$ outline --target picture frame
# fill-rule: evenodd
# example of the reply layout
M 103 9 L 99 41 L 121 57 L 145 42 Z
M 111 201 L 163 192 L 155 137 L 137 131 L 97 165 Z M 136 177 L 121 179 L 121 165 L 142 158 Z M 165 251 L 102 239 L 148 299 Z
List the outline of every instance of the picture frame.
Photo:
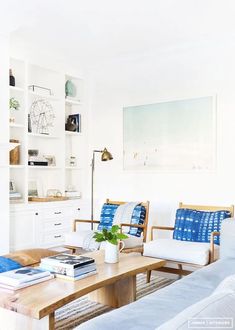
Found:
M 128 106 L 123 108 L 123 169 L 133 171 L 151 171 L 176 173 L 197 172 L 208 172 L 212 173 L 216 167 L 216 96 L 203 96 L 165 101 L 154 103 L 140 105 Z
M 77 127 L 76 132 L 80 133 L 81 131 L 81 114 L 72 114 L 68 116 L 69 118 L 77 124 Z

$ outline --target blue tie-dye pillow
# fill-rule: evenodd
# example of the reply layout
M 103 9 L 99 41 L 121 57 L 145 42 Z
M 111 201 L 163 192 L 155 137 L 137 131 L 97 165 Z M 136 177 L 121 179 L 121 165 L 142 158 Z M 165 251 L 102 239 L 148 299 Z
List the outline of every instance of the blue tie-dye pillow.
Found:
M 200 211 L 192 209 L 187 209 L 181 208 L 176 211 L 175 227 L 173 235 L 173 239 L 185 241 L 198 242 L 202 242 L 209 243 L 210 241 L 211 234 L 213 231 L 220 232 L 222 220 L 231 217 L 231 212 L 224 210 L 212 212 L 204 211 Z M 214 242 L 219 245 L 220 240 L 218 235 L 214 238 Z

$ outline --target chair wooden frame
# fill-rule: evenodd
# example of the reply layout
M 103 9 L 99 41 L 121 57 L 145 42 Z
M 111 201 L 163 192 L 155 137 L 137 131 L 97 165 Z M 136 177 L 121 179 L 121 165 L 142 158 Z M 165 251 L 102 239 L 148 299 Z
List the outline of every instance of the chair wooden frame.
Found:
M 187 275 L 191 273 L 193 271 L 185 270 L 184 271 L 183 266 L 196 268 L 200 268 L 204 266 L 202 266 L 191 263 L 180 262 L 169 260 L 165 260 L 168 262 L 178 267 L 178 270 L 177 268 L 165 267 L 158 269 L 158 271 L 164 271 L 162 272 L 172 273 L 180 275 Z M 232 218 L 234 215 L 234 205 L 228 206 L 211 206 L 199 205 L 183 204 L 181 201 L 179 204 L 179 208 L 184 208 L 193 209 L 201 211 L 216 211 L 225 210 L 230 212 Z M 215 249 L 214 238 L 221 234 L 218 232 L 212 232 L 210 239 L 210 246 L 209 263 L 207 264 L 214 262 L 215 260 Z M 172 231 L 176 228 L 175 227 L 165 226 L 152 226 L 151 229 L 151 242 L 154 238 L 154 231 L 159 230 Z M 147 282 L 150 282 L 151 275 L 151 271 L 147 271 Z
M 144 206 L 146 210 L 146 212 L 145 221 L 143 225 L 132 224 L 122 223 L 120 224 L 121 230 L 122 232 L 123 227 L 127 227 L 142 228 L 143 230 L 143 242 L 146 242 L 148 225 L 149 211 L 149 201 L 145 201 L 147 202 L 141 202 L 140 205 Z M 77 226 L 77 224 L 82 223 L 88 223 L 92 224 L 92 223 L 97 225 L 101 222 L 97 220 L 87 220 L 75 219 L 73 222 L 73 232 L 76 232 Z M 134 252 L 143 252 L 143 248 L 142 246 L 138 246 L 138 247 L 129 248 L 125 248 L 121 251 L 127 253 Z M 123 201 L 115 201 L 108 199 L 106 199 L 106 203 L 109 204 L 122 205 L 128 202 Z M 68 245 L 65 245 L 65 247 L 72 250 L 72 254 L 76 252 L 77 247 Z

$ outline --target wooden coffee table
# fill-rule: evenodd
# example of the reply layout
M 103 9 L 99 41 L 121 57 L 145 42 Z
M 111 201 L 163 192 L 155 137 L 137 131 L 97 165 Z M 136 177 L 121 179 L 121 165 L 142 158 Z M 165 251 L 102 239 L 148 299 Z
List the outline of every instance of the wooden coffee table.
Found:
M 159 268 L 165 265 L 165 261 L 158 259 L 148 257 L 144 257 L 139 254 L 134 253 L 126 254 L 121 254 L 119 263 L 113 264 L 104 263 L 104 251 L 96 251 L 85 255 L 93 257 L 96 261 L 98 274 L 88 277 L 74 282 L 57 278 L 25 288 L 15 292 L 9 292 L 0 290 L 0 325 L 9 330 L 34 329 L 40 330 L 54 329 L 54 314 L 55 310 L 80 297 L 90 293 L 91 299 L 116 308 L 135 301 L 136 297 L 136 275 L 140 273 Z

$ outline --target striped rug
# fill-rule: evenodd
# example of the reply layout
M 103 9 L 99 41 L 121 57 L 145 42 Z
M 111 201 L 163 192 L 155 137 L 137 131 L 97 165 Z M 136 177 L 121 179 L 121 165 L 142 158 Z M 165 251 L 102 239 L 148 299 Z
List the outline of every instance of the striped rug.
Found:
M 55 314 L 56 323 L 54 328 L 57 330 L 70 330 L 82 323 L 94 317 L 112 310 L 112 308 L 92 301 L 88 300 L 88 295 L 78 299 L 57 310 Z M 174 282 L 174 280 L 165 278 L 160 276 L 154 276 L 152 275 L 150 283 L 146 283 L 146 274 L 138 274 L 137 277 L 137 300 L 144 296 L 162 288 Z

